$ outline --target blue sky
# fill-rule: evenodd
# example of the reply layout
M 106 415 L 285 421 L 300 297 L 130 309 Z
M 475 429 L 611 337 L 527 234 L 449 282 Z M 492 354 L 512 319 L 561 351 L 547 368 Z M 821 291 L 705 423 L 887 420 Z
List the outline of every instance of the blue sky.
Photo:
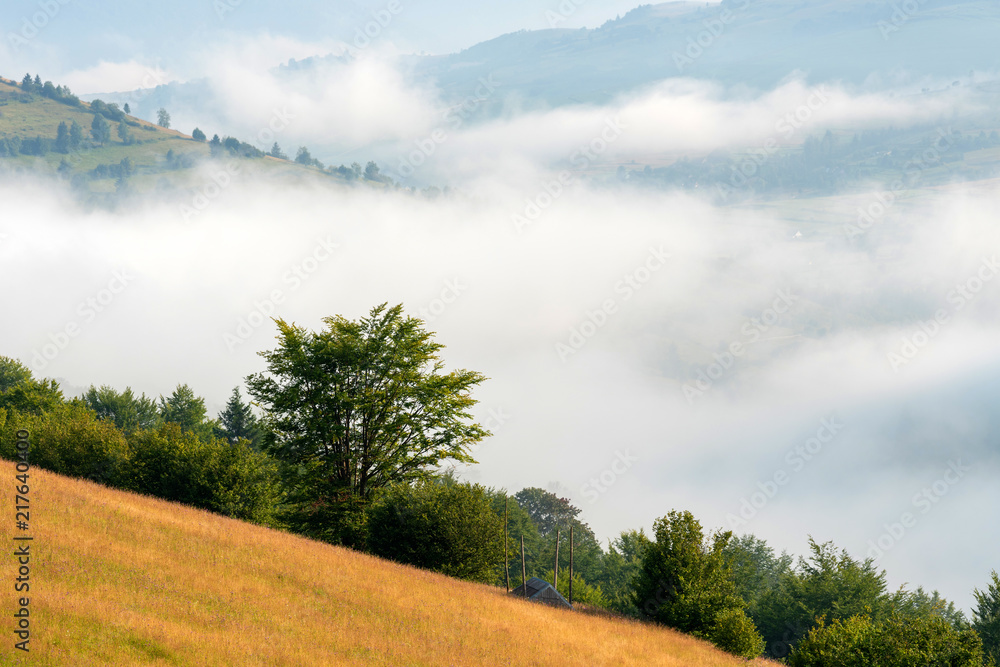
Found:
M 551 27 L 593 27 L 639 4 L 631 0 L 565 0 L 540 3 L 534 0 L 512 0 L 469 3 L 443 0 L 290 0 L 281 4 L 248 0 L 180 0 L 168 3 L 128 2 L 121 0 L 13 0 L 0 5 L 0 29 L 5 38 L 0 49 L 0 70 L 8 76 L 25 69 L 50 73 L 46 78 L 79 81 L 79 93 L 124 89 L 143 77 L 143 68 L 169 73 L 169 78 L 196 78 L 208 49 L 235 40 L 268 36 L 285 44 L 271 54 L 278 63 L 290 57 L 302 57 L 336 51 L 341 44 L 350 44 L 366 27 L 382 41 L 404 52 L 449 53 L 507 32 Z M 101 79 L 78 75 L 101 67 Z M 105 88 L 95 86 L 97 81 L 105 81 Z

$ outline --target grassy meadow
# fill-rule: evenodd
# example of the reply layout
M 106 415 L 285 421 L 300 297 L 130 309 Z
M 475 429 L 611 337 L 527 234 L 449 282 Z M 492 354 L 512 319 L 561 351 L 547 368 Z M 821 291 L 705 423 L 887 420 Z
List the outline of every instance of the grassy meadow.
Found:
M 1 664 L 94 666 L 119 665 L 589 665 L 735 666 L 748 664 L 691 637 L 658 627 L 609 617 L 548 608 L 506 596 L 500 589 L 469 583 L 193 509 L 32 469 L 30 479 L 32 553 L 30 601 L 32 632 L 30 656 L 13 649 L 11 617 L 16 604 L 12 585 L 3 586 L 2 603 L 9 628 L 0 655 Z M 13 525 L 15 467 L 10 461 L 0 461 L 2 504 L 11 511 L 6 525 Z M 9 582 L 15 577 L 13 559 L 8 557 L 4 572 Z

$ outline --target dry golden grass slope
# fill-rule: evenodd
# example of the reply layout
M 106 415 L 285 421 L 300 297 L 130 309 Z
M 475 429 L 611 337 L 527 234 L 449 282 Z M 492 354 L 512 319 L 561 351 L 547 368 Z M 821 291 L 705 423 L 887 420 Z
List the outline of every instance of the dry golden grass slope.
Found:
M 32 557 L 30 605 L 32 626 L 31 654 L 27 656 L 13 648 L 14 558 L 4 558 L 2 591 L 3 641 L 0 657 L 2 664 L 97 666 L 142 664 L 165 665 L 616 665 L 725 666 L 746 664 L 704 643 L 672 631 L 636 623 L 552 609 L 508 597 L 501 590 L 460 581 L 170 503 L 121 492 L 33 469 L 30 478 Z M 3 460 L 0 473 L 7 553 L 13 553 L 14 465 Z

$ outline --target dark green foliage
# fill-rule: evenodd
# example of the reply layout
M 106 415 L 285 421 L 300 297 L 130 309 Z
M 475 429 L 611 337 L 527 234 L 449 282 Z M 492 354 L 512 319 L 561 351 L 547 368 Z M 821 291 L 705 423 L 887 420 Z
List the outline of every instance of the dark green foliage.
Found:
M 753 618 L 758 618 L 759 606 L 762 599 L 769 591 L 773 591 L 781 585 L 783 578 L 790 574 L 793 561 L 792 556 L 787 554 L 776 556 L 771 548 L 762 540 L 750 534 L 732 538 L 726 545 L 723 551 L 729 561 L 737 591 L 747 605 L 747 613 Z
M 749 660 L 758 657 L 764 652 L 765 642 L 752 621 L 743 610 L 731 607 L 720 612 L 711 627 L 704 633 L 704 637 L 720 648 L 732 654 Z
M 30 460 L 32 464 L 61 474 L 88 479 L 102 484 L 119 485 L 127 475 L 129 449 L 125 437 L 109 422 L 98 420 L 90 410 L 79 404 L 55 406 L 43 413 L 13 413 L 8 416 L 6 425 L 11 431 L 3 436 L 3 457 L 10 459 L 14 458 L 12 431 L 26 428 L 31 434 Z
M 298 150 L 297 154 L 294 161 L 299 164 L 305 166 L 314 166 L 322 170 L 325 166 L 319 160 L 312 157 L 309 151 L 306 147 L 302 146 Z
M 981 591 L 977 588 L 974 592 L 976 603 L 973 613 L 972 627 L 981 637 L 986 655 L 990 657 L 996 664 L 1000 665 L 1000 578 L 995 570 L 991 574 L 991 581 L 985 590 Z
M 520 506 L 515 497 L 508 497 L 505 490 L 488 489 L 487 491 L 493 510 L 501 520 L 504 516 L 505 508 L 505 499 L 507 499 L 508 537 L 508 556 L 510 567 L 511 584 L 513 588 L 521 584 L 520 551 L 520 540 L 523 535 L 528 554 L 537 553 L 540 546 L 540 537 L 536 526 L 527 512 Z M 505 573 L 502 561 L 497 565 L 494 583 L 499 586 L 505 584 Z M 534 559 L 527 568 L 528 576 L 534 576 L 536 571 Z
M 22 141 L 20 137 L 16 136 L 11 136 L 13 137 L 0 138 L 0 156 L 5 157 L 14 157 L 20 154 Z
M 134 173 L 135 169 L 134 164 L 130 158 L 126 157 L 116 164 L 100 164 L 87 174 L 93 179 L 106 179 L 110 178 L 117 179 L 126 179 Z
M 778 585 L 757 598 L 753 612 L 755 622 L 766 640 L 769 654 L 775 657 L 787 656 L 792 646 L 814 626 L 818 617 L 823 616 L 830 620 L 843 620 L 855 615 L 871 615 L 876 621 L 885 618 L 893 608 L 893 601 L 886 592 L 885 573 L 876 570 L 871 559 L 862 562 L 854 560 L 844 551 L 839 552 L 832 543 L 818 544 L 811 537 L 809 542 L 812 553 L 809 559 L 800 558 L 796 569 L 779 575 Z
M 278 143 L 276 141 L 268 153 L 269 156 L 280 159 L 287 160 L 288 156 L 282 151 Z
M 39 136 L 33 139 L 22 139 L 20 146 L 20 153 L 26 155 L 43 156 L 48 153 L 50 146 L 49 140 Z
M 365 168 L 364 175 L 367 180 L 376 181 L 381 181 L 382 177 L 380 173 L 380 169 L 375 161 L 369 161 Z
M 380 493 L 368 512 L 368 548 L 375 555 L 467 580 L 489 583 L 493 582 L 496 566 L 503 556 L 503 524 L 491 506 L 490 500 L 484 487 L 445 480 L 423 480 L 412 485 L 402 484 L 395 485 Z
M 137 431 L 130 439 L 132 450 L 127 488 L 244 520 L 273 525 L 275 511 L 280 498 L 276 465 L 264 454 L 254 451 L 245 441 L 234 444 L 214 438 L 201 439 L 194 432 L 185 432 L 175 423 L 166 423 L 156 430 Z
M 115 103 L 108 104 L 99 99 L 90 102 L 90 109 L 94 114 L 113 122 L 121 122 L 127 120 L 124 113 Z
M 198 128 L 195 128 L 192 133 L 192 138 L 197 141 L 201 142 L 205 142 L 207 138 L 204 132 Z
M 64 154 L 68 153 L 70 148 L 70 134 L 69 127 L 65 122 L 61 122 L 58 127 L 57 132 L 57 137 L 55 143 L 55 150 Z
M 729 565 L 723 551 L 731 533 L 715 533 L 709 542 L 704 539 L 701 525 L 690 512 L 671 511 L 668 515 L 657 520 L 654 524 L 655 541 L 647 545 L 636 582 L 634 602 L 643 615 L 662 624 L 685 632 L 706 633 L 713 627 L 719 614 L 730 609 L 743 610 L 744 602 L 737 594 Z
M 125 103 L 123 107 L 123 112 L 126 114 L 131 115 L 131 109 L 129 104 Z
M 83 404 L 94 412 L 98 419 L 109 421 L 127 435 L 142 429 L 156 429 L 162 421 L 155 401 L 143 394 L 139 397 L 135 396 L 129 386 L 121 394 L 108 385 L 97 388 L 92 385 L 80 399 Z
M 39 415 L 52 410 L 63 404 L 64 400 L 58 384 L 53 380 L 37 380 L 30 378 L 11 385 L 10 387 L 0 393 L 0 408 L 25 414 Z
M 219 414 L 218 421 L 219 425 L 218 430 L 219 436 L 232 443 L 242 439 L 249 441 L 256 450 L 261 448 L 263 434 L 249 404 L 244 404 L 238 387 L 233 390 L 232 394 L 223 411 Z
M 955 607 L 954 603 L 948 601 L 941 597 L 937 591 L 927 594 L 921 586 L 914 591 L 900 590 L 890 596 L 891 608 L 903 618 L 922 618 L 941 617 L 957 630 L 962 630 L 968 628 L 969 624 L 963 613 Z
M 629 530 L 621 533 L 619 537 L 610 543 L 608 550 L 601 563 L 601 571 L 595 582 L 601 586 L 609 608 L 636 618 L 640 616 L 640 612 L 635 603 L 633 592 L 633 585 L 642 565 L 643 556 L 650 542 L 643 530 Z
M 368 317 L 354 322 L 339 316 L 324 318 L 326 329 L 314 333 L 279 320 L 279 348 L 260 353 L 267 362 L 267 372 L 248 377 L 248 391 L 265 412 L 264 425 L 270 436 L 266 449 L 284 463 L 284 478 L 295 517 L 290 519 L 309 534 L 326 539 L 338 539 L 341 508 L 347 508 L 348 516 L 370 499 L 373 491 L 391 484 L 426 478 L 445 461 L 473 462 L 467 448 L 490 434 L 471 420 L 471 390 L 485 379 L 480 373 L 462 370 L 445 373 L 438 353 L 443 346 L 434 342 L 419 319 L 404 316 L 400 305 L 389 309 L 385 304 L 372 309 Z
M 196 396 L 193 391 L 188 385 L 179 385 L 167 399 L 160 397 L 160 416 L 165 423 L 175 423 L 184 433 L 192 433 L 207 441 L 213 437 L 216 424 L 207 419 L 204 399 Z
M 171 118 L 170 115 L 165 108 L 160 108 L 157 113 L 157 123 L 161 128 L 169 129 L 170 127 Z
M 117 127 L 117 135 L 124 145 L 129 145 L 135 143 L 135 139 L 129 127 L 125 121 L 120 121 Z
M 103 146 L 111 137 L 110 125 L 106 119 L 101 115 L 95 114 L 91 127 L 91 134 L 94 140 Z
M 833 621 L 830 625 L 821 624 L 812 630 L 797 646 L 790 657 L 789 664 L 796 667 L 980 667 L 983 663 L 982 642 L 973 630 L 957 630 L 941 617 L 910 619 L 894 614 L 881 622 L 873 621 L 870 617 L 859 615 Z
M 514 497 L 518 503 L 529 515 L 537 527 L 540 536 L 545 537 L 554 533 L 557 528 L 566 529 L 581 511 L 570 503 L 569 499 L 559 497 L 552 493 L 536 487 L 521 489 Z
M 32 380 L 32 374 L 29 368 L 18 360 L 8 357 L 0 356 L 0 395 L 19 384 L 28 382 Z
M 229 154 L 236 157 L 253 158 L 260 158 L 264 156 L 264 153 L 249 143 L 243 142 L 233 137 L 228 136 L 221 139 L 221 146 L 225 148 Z
M 83 128 L 74 120 L 70 126 L 69 131 L 69 149 L 78 149 L 83 140 Z
M 552 570 L 555 558 L 557 530 L 560 538 L 559 556 L 561 569 L 569 565 L 569 546 L 570 528 L 574 528 L 575 558 L 574 568 L 585 580 L 593 584 L 601 576 L 601 562 L 604 556 L 603 551 L 592 530 L 576 518 L 581 510 L 570 503 L 568 499 L 559 497 L 555 494 L 536 487 L 520 490 L 514 497 L 520 507 L 526 511 L 537 528 L 539 537 L 537 546 L 526 542 L 528 570 L 529 575 L 542 576 L 544 572 Z

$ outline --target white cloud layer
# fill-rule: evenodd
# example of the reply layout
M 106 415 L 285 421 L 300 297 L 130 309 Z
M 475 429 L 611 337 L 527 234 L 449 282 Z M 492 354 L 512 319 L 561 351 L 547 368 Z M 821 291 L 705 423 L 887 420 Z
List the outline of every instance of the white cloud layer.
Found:
M 802 554 L 807 533 L 863 556 L 903 511 L 919 512 L 911 499 L 958 460 L 970 470 L 881 560 L 894 579 L 940 589 L 964 606 L 988 573 L 995 544 L 971 556 L 969 537 L 997 522 L 1000 503 L 987 481 L 996 474 L 995 381 L 988 372 L 1000 366 L 1000 279 L 975 283 L 990 273 L 1000 235 L 993 223 L 1000 200 L 997 191 L 941 192 L 893 223 L 894 255 L 877 252 L 888 237 L 874 235 L 864 250 L 847 243 L 842 225 L 851 221 L 859 198 L 832 198 L 826 220 L 808 223 L 788 213 L 716 208 L 684 195 L 572 187 L 530 228 L 519 234 L 509 219 L 521 200 L 514 185 L 438 200 L 360 189 L 276 188 L 247 174 L 188 225 L 175 201 L 149 203 L 127 213 L 85 212 L 47 186 L 5 183 L 0 190 L 5 206 L 0 270 L 8 291 L 3 349 L 72 387 L 104 383 L 160 395 L 187 381 L 218 410 L 233 386 L 263 366 L 255 353 L 273 345 L 274 325 L 254 326 L 271 314 L 314 328 L 329 314 L 359 317 L 378 302 L 403 303 L 411 313 L 423 314 L 446 347 L 448 364 L 480 370 L 492 379 L 479 391 L 481 419 L 502 415 L 468 476 L 507 488 L 561 484 L 602 538 L 649 523 L 673 508 L 689 508 L 709 526 L 722 526 L 780 470 L 791 480 L 737 529 L 755 532 L 775 545 Z M 808 450 L 824 419 L 844 426 L 808 460 L 796 448 Z M 940 309 L 948 316 L 930 335 L 919 334 Z M 609 485 L 619 455 L 636 461 Z M 733 342 L 745 346 L 740 357 L 725 357 Z M 79 336 L 63 338 L 68 323 L 80 326 Z M 889 353 L 901 354 L 907 361 L 894 370 Z M 961 305 L 954 294 L 977 287 Z M 225 337 L 250 334 L 238 345 Z M 712 386 L 695 384 L 702 371 Z M 911 356 L 903 340 L 916 342 Z
M 291 152 L 301 143 L 347 161 L 376 156 L 395 173 L 402 158 L 415 167 L 413 179 L 459 184 L 457 194 L 440 198 L 305 183 L 279 185 L 245 173 L 188 224 L 180 212 L 186 198 L 142 201 L 114 212 L 81 208 L 51 183 L 0 180 L 0 277 L 7 286 L 1 349 L 72 388 L 102 383 L 157 395 L 187 382 L 218 411 L 234 385 L 263 366 L 255 353 L 273 346 L 272 314 L 315 329 L 330 314 L 358 318 L 379 302 L 402 303 L 438 333 L 448 364 L 479 370 L 491 378 L 477 395 L 496 435 L 475 452 L 481 463 L 464 474 L 515 491 L 528 485 L 563 487 L 603 539 L 650 522 L 674 508 L 690 509 L 708 526 L 725 526 L 758 491 L 770 496 L 738 527 L 801 554 L 808 534 L 864 556 L 905 510 L 920 514 L 918 524 L 881 551 L 894 584 L 924 585 L 969 607 L 972 588 L 986 581 L 998 546 L 986 527 L 1000 522 L 997 473 L 996 371 L 1000 364 L 1000 280 L 991 274 L 1000 245 L 996 184 L 938 190 L 898 202 L 890 215 L 852 244 L 843 230 L 874 195 L 829 197 L 807 216 L 789 202 L 751 208 L 719 207 L 685 194 L 592 187 L 576 177 L 547 192 L 564 165 L 583 170 L 636 155 L 671 154 L 802 140 L 824 129 L 943 122 L 954 109 L 975 107 L 957 91 L 933 105 L 789 82 L 774 91 L 751 95 L 689 80 L 672 80 L 605 107 L 577 107 L 456 123 L 437 92 L 411 84 L 378 52 L 293 77 L 260 72 L 301 47 L 276 37 L 256 51 L 245 42 L 205 60 L 211 94 L 198 108 L 214 110 L 220 131 L 252 139 L 280 112 L 288 120 L 273 138 Z M 964 474 L 924 514 L 913 499 L 959 461 Z M 551 202 L 520 230 L 512 218 L 545 190 Z M 91 76 L 134 76 L 140 63 L 79 72 L 79 88 Z M 170 109 L 177 127 L 210 126 L 191 107 Z M 433 142 L 421 166 L 406 156 Z M 582 146 L 597 152 L 599 138 L 605 148 L 581 165 Z M 788 482 L 768 493 L 779 471 Z

